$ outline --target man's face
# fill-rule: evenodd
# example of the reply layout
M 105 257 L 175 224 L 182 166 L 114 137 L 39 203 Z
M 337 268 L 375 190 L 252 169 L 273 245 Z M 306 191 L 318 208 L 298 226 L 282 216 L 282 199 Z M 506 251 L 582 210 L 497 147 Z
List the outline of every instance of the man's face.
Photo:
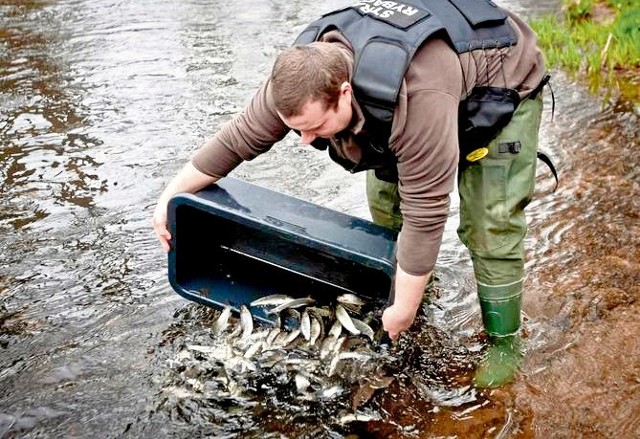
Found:
M 345 129 L 349 126 L 352 118 L 351 95 L 351 85 L 346 81 L 341 87 L 339 100 L 336 108 L 328 108 L 325 103 L 319 100 L 312 101 L 308 101 L 302 108 L 301 114 L 286 118 L 281 115 L 280 116 L 284 123 L 292 129 L 299 131 L 303 142 L 309 144 L 319 137 L 324 138 L 328 138 Z

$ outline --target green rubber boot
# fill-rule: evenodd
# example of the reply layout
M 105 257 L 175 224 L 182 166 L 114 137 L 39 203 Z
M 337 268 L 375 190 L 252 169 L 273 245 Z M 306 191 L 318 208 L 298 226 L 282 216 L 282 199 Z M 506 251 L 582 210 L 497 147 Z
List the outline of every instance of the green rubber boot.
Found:
M 495 388 L 511 382 L 514 378 L 522 362 L 523 356 L 523 345 L 521 337 L 517 334 L 503 337 L 490 337 L 490 345 L 477 370 L 473 380 L 474 386 L 482 388 Z
M 510 285 L 496 287 L 484 285 L 478 285 L 478 289 L 484 326 L 489 336 L 490 344 L 477 370 L 473 381 L 477 387 L 488 388 L 496 388 L 513 380 L 521 364 L 524 355 L 522 339 L 519 335 L 521 302 L 522 281 Z

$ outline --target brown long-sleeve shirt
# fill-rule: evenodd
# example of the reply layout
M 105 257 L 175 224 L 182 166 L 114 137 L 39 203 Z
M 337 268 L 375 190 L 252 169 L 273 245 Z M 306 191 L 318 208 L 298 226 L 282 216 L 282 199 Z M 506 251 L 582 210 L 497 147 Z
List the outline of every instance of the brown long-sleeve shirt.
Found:
M 458 141 L 458 105 L 475 86 L 486 85 L 516 89 L 523 98 L 539 84 L 545 73 L 543 57 L 536 44 L 536 37 L 528 26 L 515 15 L 510 14 L 510 21 L 518 37 L 518 43 L 511 47 L 483 51 L 479 50 L 459 55 L 442 39 L 428 40 L 416 53 L 405 75 L 393 119 L 389 148 L 397 157 L 403 226 L 398 240 L 397 259 L 403 270 L 412 275 L 424 275 L 432 270 L 436 261 L 449 208 L 449 195 L 454 189 L 459 150 Z M 290 131 L 277 115 L 267 79 L 244 110 L 229 122 L 194 155 L 192 162 L 197 169 L 206 174 L 223 178 L 244 160 L 250 160 L 267 151 Z M 363 126 L 362 113 L 356 101 L 352 99 L 356 117 L 351 126 L 331 139 L 331 146 L 342 156 L 357 162 L 360 151 L 353 137 Z M 350 45 L 339 32 L 333 31 L 324 35 L 321 40 L 341 45 L 350 65 L 353 66 L 353 52 Z

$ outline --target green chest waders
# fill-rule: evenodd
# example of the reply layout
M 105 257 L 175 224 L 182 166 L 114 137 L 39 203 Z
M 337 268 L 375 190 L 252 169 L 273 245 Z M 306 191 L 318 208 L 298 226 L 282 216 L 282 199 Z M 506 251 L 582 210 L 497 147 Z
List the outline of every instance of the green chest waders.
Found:
M 460 211 L 460 224 L 458 231 L 460 238 L 470 251 L 477 282 L 477 289 L 485 328 L 489 335 L 503 336 L 515 333 L 519 329 L 522 291 L 524 274 L 524 240 L 527 228 L 524 210 L 532 198 L 535 180 L 539 128 L 542 109 L 542 100 L 540 95 L 520 103 L 507 126 L 500 131 L 486 146 L 488 151 L 484 157 L 461 165 L 459 173 Z

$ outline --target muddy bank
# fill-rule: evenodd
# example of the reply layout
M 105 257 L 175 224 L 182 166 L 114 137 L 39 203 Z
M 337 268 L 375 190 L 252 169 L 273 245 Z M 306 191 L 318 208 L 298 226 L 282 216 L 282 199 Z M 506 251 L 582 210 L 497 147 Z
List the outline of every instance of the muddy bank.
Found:
M 539 236 L 554 230 L 554 250 L 539 255 L 529 281 L 530 286 L 537 294 L 528 294 L 528 308 L 533 318 L 548 320 L 557 332 L 557 340 L 527 362 L 522 381 L 514 386 L 516 407 L 532 415 L 531 430 L 539 437 L 569 437 L 578 432 L 590 437 L 638 437 L 640 432 L 640 343 L 637 338 L 640 328 L 640 169 L 637 152 L 640 145 L 640 126 L 638 116 L 623 103 L 603 109 L 583 130 L 576 130 L 567 141 L 567 155 L 563 167 L 563 189 L 558 195 L 566 200 L 561 210 L 532 225 L 532 233 Z M 564 225 L 558 214 L 576 219 L 569 225 Z

